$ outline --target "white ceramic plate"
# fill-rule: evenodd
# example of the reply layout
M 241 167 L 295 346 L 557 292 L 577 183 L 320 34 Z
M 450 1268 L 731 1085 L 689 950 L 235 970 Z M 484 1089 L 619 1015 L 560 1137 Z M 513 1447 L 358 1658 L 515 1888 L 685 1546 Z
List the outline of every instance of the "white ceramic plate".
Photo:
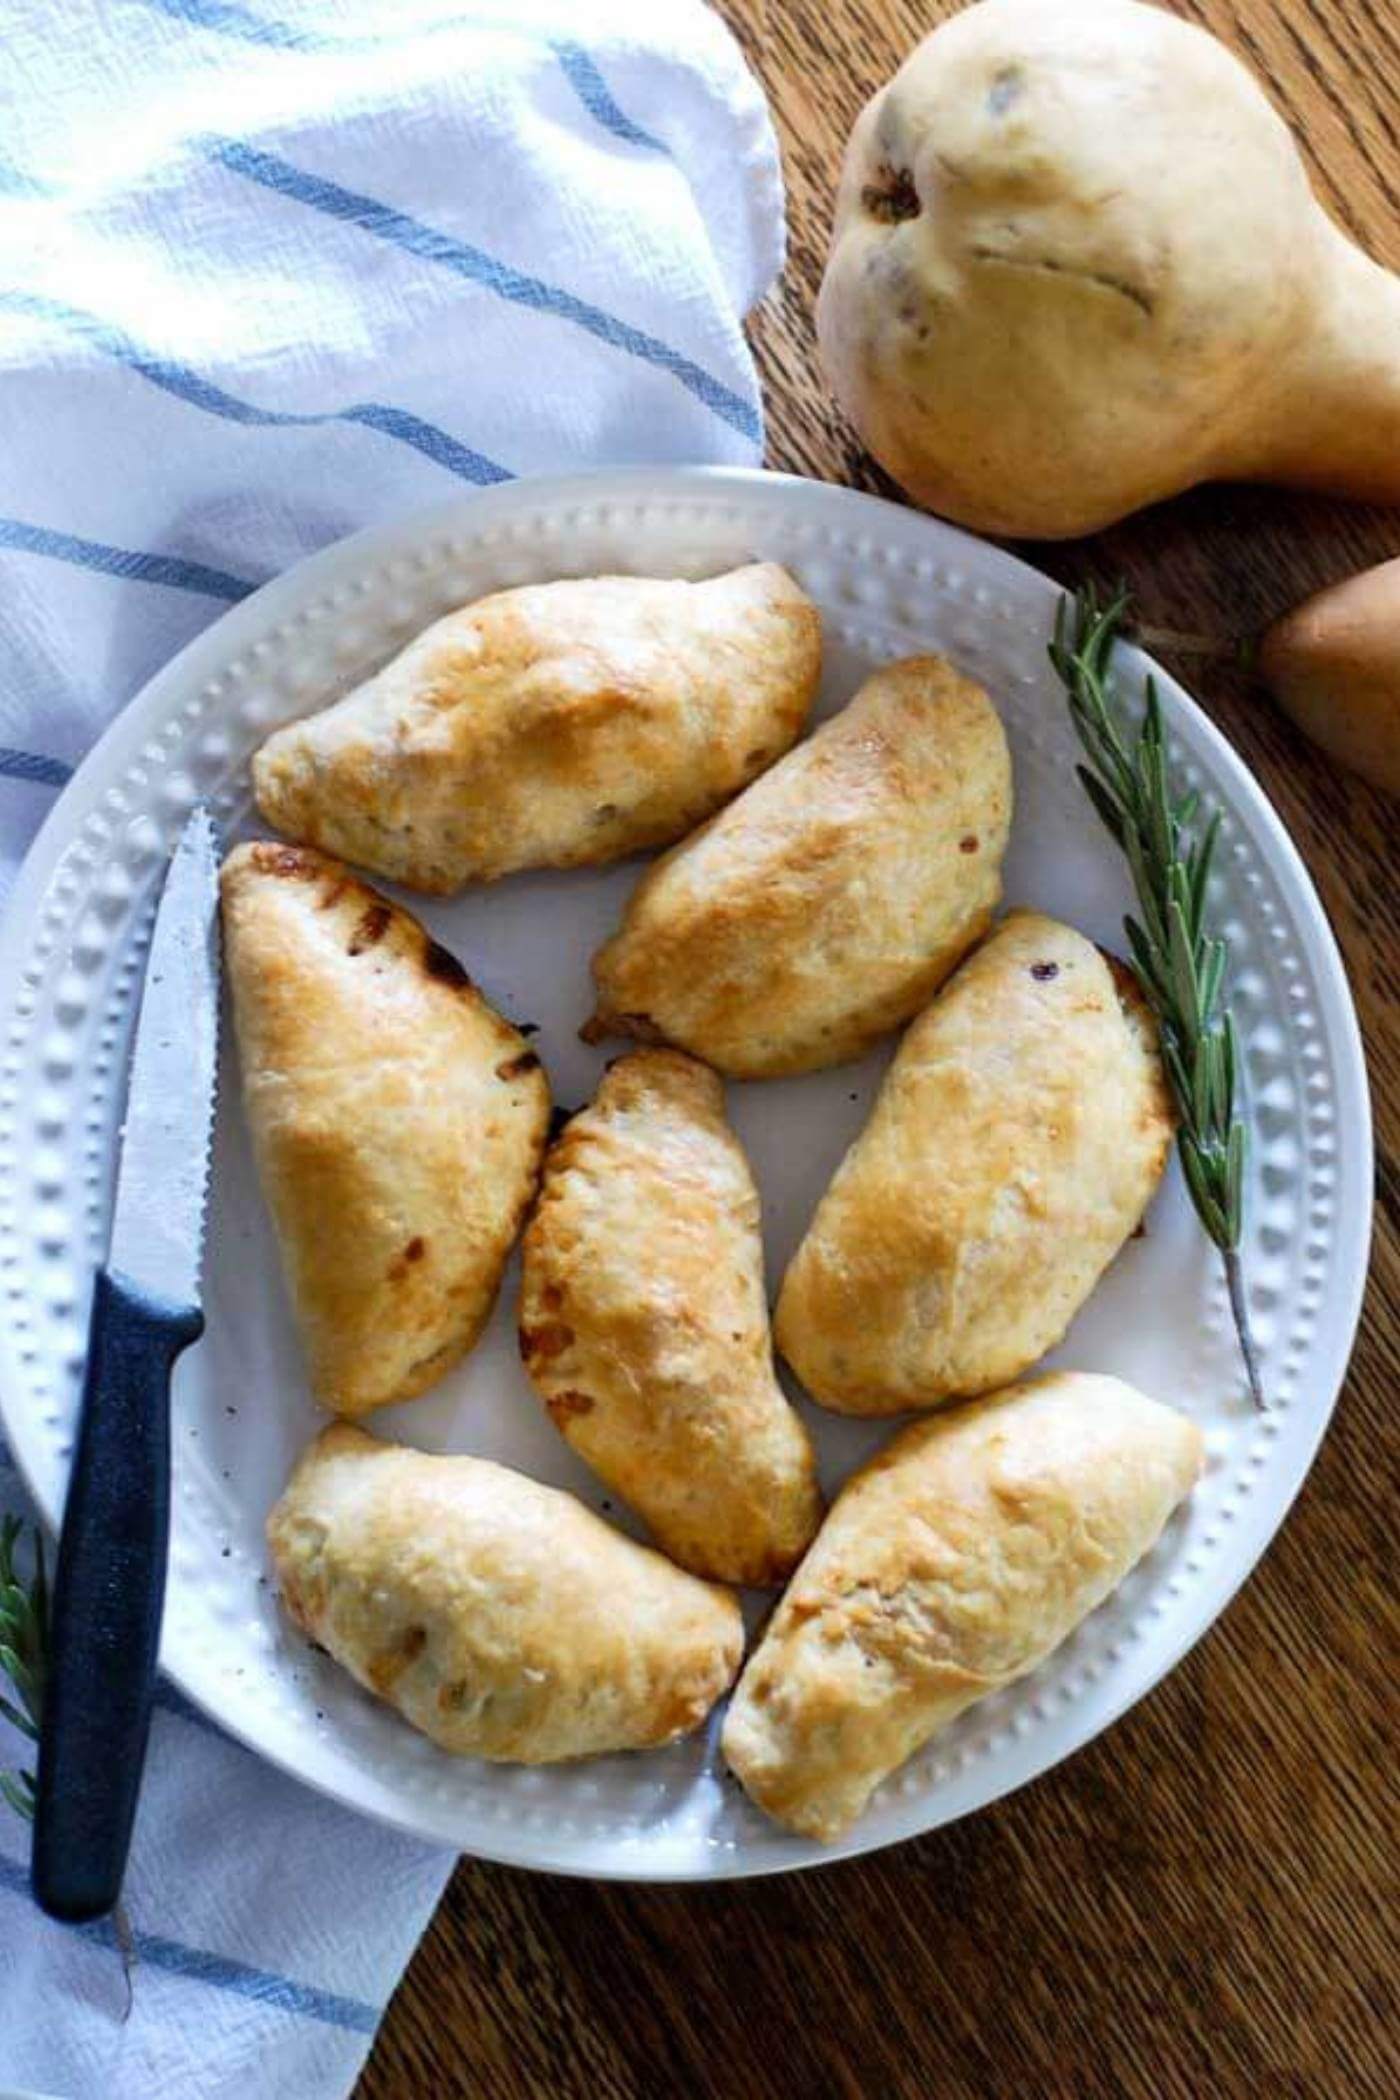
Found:
M 1301 1483 L 1333 1405 L 1353 1339 L 1368 1250 L 1371 1150 L 1363 1059 L 1345 978 L 1318 899 L 1280 823 L 1239 759 L 1179 687 L 1161 676 L 1178 774 L 1224 815 L 1213 909 L 1230 942 L 1253 1138 L 1245 1261 L 1272 1411 L 1261 1419 L 1245 1399 L 1217 1264 L 1192 1218 L 1175 1164 L 1142 1237 L 1124 1250 L 1053 1361 L 1118 1373 L 1196 1416 L 1208 1439 L 1208 1474 L 1152 1555 L 1041 1671 L 978 1707 L 887 1784 L 844 1843 L 827 1849 L 782 1834 L 705 1768 L 703 1745 L 539 1771 L 442 1756 L 286 1628 L 265 1575 L 261 1525 L 296 1455 L 316 1427 L 251 1163 L 225 1037 L 206 1288 L 208 1334 L 176 1376 L 174 1534 L 162 1660 L 177 1684 L 224 1726 L 316 1788 L 405 1828 L 486 1857 L 594 1875 L 695 1879 L 780 1870 L 887 1844 L 977 1809 L 1056 1763 L 1140 1697 L 1210 1625 L 1267 1544 Z M 60 799 L 17 885 L 0 950 L 0 1393 L 7 1435 L 42 1510 L 57 1519 L 71 1440 L 91 1271 L 104 1246 L 128 1038 L 157 873 L 196 797 L 210 799 L 233 834 L 248 828 L 247 756 L 273 725 L 336 697 L 440 613 L 495 587 L 607 571 L 698 577 L 757 556 L 785 562 L 822 607 L 827 640 L 821 712 L 840 706 L 874 664 L 914 651 L 940 649 L 989 687 L 1012 739 L 1018 802 L 1006 891 L 1121 947 L 1124 872 L 1076 785 L 1065 706 L 1045 661 L 1056 588 L 1013 558 L 931 519 L 837 488 L 751 472 L 659 470 L 520 482 L 346 541 L 303 564 L 218 621 L 127 708 Z M 587 961 L 636 877 L 629 866 L 585 874 L 528 876 L 419 911 L 508 1015 L 533 1022 L 559 1103 L 586 1100 L 604 1059 L 574 1035 L 589 1007 Z M 763 1193 L 770 1282 L 775 1282 L 838 1158 L 863 1121 L 889 1050 L 849 1069 L 729 1091 Z M 376 1418 L 381 1434 L 501 1459 L 605 1507 L 599 1486 L 558 1439 L 526 1384 L 515 1353 L 513 1272 L 487 1336 L 466 1364 L 426 1398 Z M 808 1410 L 829 1490 L 888 1432 Z

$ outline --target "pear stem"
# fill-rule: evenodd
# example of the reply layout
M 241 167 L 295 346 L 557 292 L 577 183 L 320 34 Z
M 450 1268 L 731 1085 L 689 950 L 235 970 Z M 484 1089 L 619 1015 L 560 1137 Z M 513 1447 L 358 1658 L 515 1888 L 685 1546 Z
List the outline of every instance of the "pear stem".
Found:
M 1165 655 L 1190 658 L 1219 665 L 1249 677 L 1255 677 L 1261 637 L 1256 634 L 1215 636 L 1134 622 L 1131 631 L 1132 639 L 1149 651 Z

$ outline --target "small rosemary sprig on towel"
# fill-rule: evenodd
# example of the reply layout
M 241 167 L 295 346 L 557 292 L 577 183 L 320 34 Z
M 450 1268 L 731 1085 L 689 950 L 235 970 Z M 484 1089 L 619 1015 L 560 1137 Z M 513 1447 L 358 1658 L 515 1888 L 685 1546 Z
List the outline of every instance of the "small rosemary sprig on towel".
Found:
M 1158 1020 L 1167 1075 L 1178 1115 L 1178 1147 L 1191 1198 L 1205 1231 L 1223 1257 L 1229 1298 L 1251 1393 L 1259 1408 L 1266 1405 L 1248 1314 L 1240 1254 L 1246 1131 L 1236 1111 L 1237 1040 L 1231 1015 L 1222 1000 L 1227 944 L 1206 923 L 1206 895 L 1220 822 L 1218 811 L 1199 831 L 1193 829 L 1199 799 L 1193 792 L 1174 797 L 1168 773 L 1166 736 L 1155 682 L 1146 678 L 1144 713 L 1134 731 L 1105 692 L 1109 661 L 1130 602 L 1123 586 L 1103 605 L 1091 586 L 1060 602 L 1049 657 L 1067 693 L 1071 717 L 1088 762 L 1076 770 L 1093 806 L 1128 861 L 1141 916 L 1124 918 L 1134 968 Z
M 35 1534 L 35 1573 L 28 1587 L 19 1579 L 14 1562 L 14 1549 L 23 1527 L 19 1518 L 8 1516 L 0 1520 L 0 1671 L 13 1688 L 14 1700 L 0 1693 L 0 1714 L 33 1743 L 38 1741 L 47 1659 L 47 1584 L 42 1538 Z M 0 1794 L 20 1816 L 33 1821 L 36 1778 L 31 1770 L 23 1769 L 16 1772 L 0 1771 Z
M 33 1526 L 34 1575 L 26 1586 L 15 1567 L 15 1548 L 25 1527 L 16 1515 L 0 1517 L 0 1676 L 8 1680 L 14 1697 L 0 1693 L 0 1715 L 31 1742 L 38 1742 L 48 1664 L 49 1597 L 43 1538 L 38 1525 Z M 33 1823 L 37 1781 L 33 1770 L 0 1771 L 0 1795 L 21 1817 Z M 122 2020 L 129 2016 L 133 2004 L 134 1937 L 123 1905 L 118 1904 L 112 1921 L 122 1966 L 127 1998 Z

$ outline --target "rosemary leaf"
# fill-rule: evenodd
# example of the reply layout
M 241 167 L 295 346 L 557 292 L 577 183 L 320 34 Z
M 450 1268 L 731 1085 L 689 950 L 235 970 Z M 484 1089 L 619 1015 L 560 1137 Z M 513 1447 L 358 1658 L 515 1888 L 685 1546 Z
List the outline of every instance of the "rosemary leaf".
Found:
M 1218 1246 L 1228 1230 L 1228 1221 L 1212 1190 L 1212 1177 L 1201 1157 L 1199 1148 L 1187 1137 L 1180 1142 L 1180 1153 L 1194 1203 L 1210 1238 Z
M 1228 1123 L 1229 1097 L 1226 1087 L 1226 1057 L 1223 1035 L 1214 1032 L 1203 1043 L 1202 1060 L 1205 1071 L 1202 1111 L 1202 1121 L 1213 1129 Z
M 35 1787 L 32 1775 L 27 1772 L 22 1772 L 16 1776 L 0 1770 L 0 1795 L 18 1815 L 27 1820 L 33 1821 Z
M 1107 788 L 1084 767 L 1080 766 L 1076 769 L 1080 781 L 1104 824 L 1121 848 L 1124 844 L 1123 831 L 1123 820 L 1120 808 Z
M 1204 928 L 1205 895 L 1214 860 L 1221 820 L 1221 812 L 1217 810 L 1210 817 L 1205 832 L 1192 850 L 1191 859 L 1192 924 L 1193 938 L 1200 939 Z
M 1229 1233 L 1232 1246 L 1237 1246 L 1242 1228 L 1243 1183 L 1247 1141 L 1245 1129 L 1242 1123 L 1236 1122 L 1230 1127 L 1227 1144 L 1226 1183 Z
M 1207 1038 L 1198 1043 L 1191 1078 L 1190 1095 L 1195 1122 L 1204 1130 L 1209 1130 L 1212 1123 L 1212 1110 L 1214 1074 L 1213 1045 L 1211 1039 Z
M 29 1715 L 0 1694 L 0 1715 L 13 1727 L 37 1742 L 39 1730 Z
M 1155 1007 L 1159 1006 L 1167 995 L 1163 986 L 1157 976 L 1156 953 L 1142 928 L 1132 916 L 1128 915 L 1124 920 L 1124 927 L 1132 953 L 1136 970 L 1146 987 Z
M 0 1669 L 11 1681 L 29 1711 L 33 1713 L 34 1687 L 33 1673 L 12 1646 L 0 1644 Z
M 1186 919 L 1176 898 L 1169 897 L 1166 914 L 1171 980 L 1175 994 L 1177 1014 L 1195 1018 L 1199 1014 L 1200 995 L 1194 955 L 1187 928 Z M 1183 1029 L 1184 1035 L 1189 1042 L 1195 1034 L 1194 1028 L 1189 1034 Z
M 1189 1098 L 1193 1082 L 1182 1062 L 1178 1048 L 1170 1034 L 1163 1033 L 1161 1043 L 1163 1058 L 1174 1099 Z
M 1200 1026 L 1207 1030 L 1215 1018 L 1227 956 L 1226 944 L 1217 937 L 1204 942 L 1205 960 L 1201 981 L 1198 1013 Z M 1224 1104 L 1226 1111 L 1233 1091 L 1233 1073 L 1227 1087 Z M 1224 1029 L 1219 1033 L 1208 1038 L 1224 1047 Z

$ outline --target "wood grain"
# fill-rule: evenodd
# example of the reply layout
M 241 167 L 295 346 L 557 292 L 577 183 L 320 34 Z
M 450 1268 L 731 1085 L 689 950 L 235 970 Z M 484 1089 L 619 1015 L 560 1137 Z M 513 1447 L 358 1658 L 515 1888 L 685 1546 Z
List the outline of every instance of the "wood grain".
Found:
M 888 1854 L 780 1881 L 670 1891 L 571 1883 L 463 1862 L 387 2016 L 359 2089 L 359 2100 L 647 2100 L 691 2094 L 722 2100 L 972 2100 L 1024 2093 L 1055 2100 L 1386 2100 L 1400 2090 L 1394 1930 L 1398 1912 L 1395 1657 L 1396 1402 L 1400 1397 L 1400 964 L 1396 806 L 1327 766 L 1262 699 L 1216 675 L 1194 686 L 1269 790 L 1319 885 L 1350 969 L 1368 1046 L 1379 1145 L 1376 1251 L 1360 1341 L 1332 1431 L 1286 1529 L 1243 1593 L 1189 1659 L 1114 1729 L 1066 1765 L 989 1812 Z M 781 128 L 790 198 L 791 261 L 751 328 L 767 395 L 772 466 L 893 494 L 824 393 L 810 325 L 842 141 L 860 104 L 949 6 L 909 0 L 726 0 L 722 6 L 764 81 Z M 1400 514 L 1231 487 L 1181 498 L 1088 542 L 1027 551 L 1059 578 L 1128 576 L 1148 621 L 1225 633 L 1252 628 L 1317 585 L 1400 551 Z M 1380 260 L 1400 269 L 1400 12 L 1392 0 L 1181 0 L 1254 67 L 1294 126 L 1325 204 Z

